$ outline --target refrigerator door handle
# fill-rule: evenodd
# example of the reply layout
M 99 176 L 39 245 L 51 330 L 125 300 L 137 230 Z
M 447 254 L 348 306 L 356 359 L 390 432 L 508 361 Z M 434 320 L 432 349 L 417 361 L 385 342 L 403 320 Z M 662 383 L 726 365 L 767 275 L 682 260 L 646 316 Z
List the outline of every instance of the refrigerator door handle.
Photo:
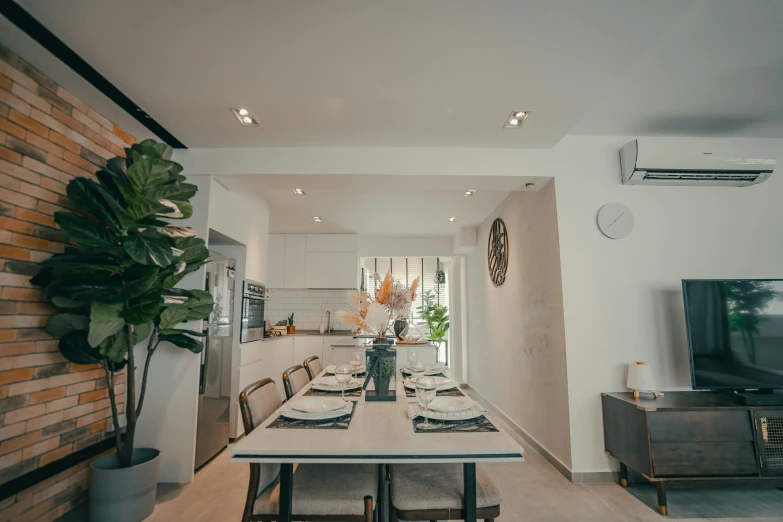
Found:
M 206 385 L 206 377 L 207 367 L 209 355 L 209 329 L 205 328 L 202 333 L 206 334 L 205 335 L 204 340 L 204 344 L 202 352 L 200 372 L 199 389 L 199 394 L 204 396 Z

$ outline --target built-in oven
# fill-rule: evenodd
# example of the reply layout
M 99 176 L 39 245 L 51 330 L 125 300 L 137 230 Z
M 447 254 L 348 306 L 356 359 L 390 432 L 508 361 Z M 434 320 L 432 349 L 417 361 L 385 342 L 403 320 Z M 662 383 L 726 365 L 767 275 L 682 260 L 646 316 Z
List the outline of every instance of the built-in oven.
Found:
M 244 343 L 264 339 L 265 321 L 264 317 L 265 303 L 267 299 L 265 285 L 254 281 L 245 280 L 243 286 L 242 313 L 242 321 L 240 335 L 240 343 Z

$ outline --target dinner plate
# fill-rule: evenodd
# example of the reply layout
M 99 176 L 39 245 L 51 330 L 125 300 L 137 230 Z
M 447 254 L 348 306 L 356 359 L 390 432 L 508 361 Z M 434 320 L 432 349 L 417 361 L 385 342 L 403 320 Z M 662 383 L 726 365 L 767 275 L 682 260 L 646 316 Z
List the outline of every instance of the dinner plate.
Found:
M 449 413 L 430 411 L 428 417 L 431 420 L 456 421 L 470 420 L 478 418 L 484 415 L 484 413 L 475 409 L 471 409 L 463 412 L 453 413 Z M 423 414 L 418 418 L 423 420 Z
M 336 369 L 336 365 L 332 364 L 327 366 L 324 368 L 325 373 L 329 373 L 334 374 L 334 373 Z M 362 374 L 360 373 L 365 373 L 366 369 L 365 365 L 361 365 L 356 372 L 357 373 Z
M 428 406 L 431 411 L 438 412 L 451 413 L 465 411 L 472 409 L 472 400 L 467 398 L 453 397 L 436 397 Z
M 306 413 L 312 413 L 331 412 L 346 407 L 348 403 L 337 397 L 301 397 L 287 403 L 285 409 Z
M 335 419 L 350 414 L 352 410 L 350 409 L 344 409 L 342 410 L 338 410 L 319 413 L 307 413 L 291 410 L 282 410 L 279 412 L 281 416 L 291 419 L 300 420 L 322 420 Z
M 325 376 L 316 381 L 311 384 L 311 388 L 323 391 L 340 391 L 341 389 L 339 384 L 334 376 Z M 361 388 L 364 380 L 358 379 L 353 379 L 345 384 L 345 391 L 355 390 Z
M 459 387 L 457 381 L 442 377 L 435 377 L 436 381 L 436 391 L 443 391 L 448 390 Z M 415 383 L 407 379 L 404 382 L 404 386 L 409 389 L 415 389 Z
M 429 376 L 433 376 L 438 375 L 444 372 L 445 368 L 436 369 L 434 368 L 427 369 L 425 366 L 425 370 L 422 375 Z M 403 373 L 410 375 L 412 373 L 409 367 L 406 366 L 401 368 Z

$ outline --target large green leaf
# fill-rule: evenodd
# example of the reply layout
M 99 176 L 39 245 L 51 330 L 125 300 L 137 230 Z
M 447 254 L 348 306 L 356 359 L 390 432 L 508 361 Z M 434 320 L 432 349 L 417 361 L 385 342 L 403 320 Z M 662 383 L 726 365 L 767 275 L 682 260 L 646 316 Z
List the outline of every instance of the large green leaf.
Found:
M 61 338 L 59 344 L 59 349 L 62 355 L 68 360 L 77 364 L 93 364 L 101 362 L 98 352 L 89 345 L 86 331 L 71 331 Z
M 128 306 L 123 315 L 126 322 L 133 325 L 139 325 L 148 323 L 154 319 L 158 314 L 163 304 L 163 299 L 159 291 L 154 288 L 141 295 L 128 300 Z
M 191 217 L 193 213 L 193 207 L 189 201 L 172 201 L 177 207 L 179 211 L 177 214 L 168 215 L 164 215 L 164 217 L 172 219 L 186 219 Z
M 53 315 L 47 323 L 46 330 L 55 337 L 62 337 L 72 331 L 87 331 L 89 328 L 89 319 L 87 316 L 67 313 Z
M 61 229 L 64 232 L 69 236 L 71 240 L 83 245 L 97 247 L 109 246 L 117 242 L 113 233 L 99 223 L 73 213 L 57 211 L 54 215 L 54 220 Z
M 152 188 L 145 191 L 144 195 L 149 198 L 155 200 L 166 199 L 174 201 L 186 201 L 193 197 L 198 192 L 198 188 L 195 184 L 181 183 L 176 183 L 174 184 L 168 184 Z
M 146 265 L 157 265 L 162 267 L 166 267 L 172 263 L 172 253 L 171 248 L 167 242 L 144 234 L 132 233 L 124 239 L 123 244 L 125 250 L 132 259 L 139 263 Z
M 118 363 L 125 359 L 125 355 L 128 349 L 127 337 L 127 333 L 124 329 L 111 336 L 106 338 L 98 347 L 99 353 L 114 363 Z
M 75 309 L 83 308 L 87 308 L 91 305 L 89 302 L 73 300 L 65 297 L 59 296 L 54 296 L 51 300 L 54 305 L 60 308 Z
M 96 302 L 91 303 L 90 318 L 90 322 L 88 339 L 88 343 L 93 347 L 98 347 L 105 339 L 116 334 L 122 330 L 125 325 L 125 322 L 121 315 L 123 304 L 107 304 Z
M 102 169 L 95 174 L 100 184 L 121 206 L 126 207 L 126 197 L 131 197 L 133 193 L 127 181 L 127 178 L 123 179 L 117 174 L 110 170 Z
M 134 331 L 133 335 L 134 345 L 142 341 L 148 337 L 152 329 L 152 323 L 142 323 L 134 326 Z
M 128 207 L 127 209 L 129 214 L 136 220 L 141 220 L 149 216 L 155 215 L 165 210 L 167 208 L 156 200 L 152 200 L 142 196 L 132 196 L 127 199 Z
M 169 160 L 173 153 L 173 149 L 167 144 L 150 139 L 146 139 L 138 143 L 131 145 L 131 151 L 138 154 L 154 160 L 158 159 Z
M 124 285 L 122 290 L 125 296 L 129 298 L 138 296 L 146 292 L 155 281 L 160 270 L 158 266 L 152 265 L 133 264 L 122 273 Z
M 158 233 L 166 237 L 179 239 L 195 237 L 197 233 L 192 228 L 173 225 L 169 225 L 161 227 L 154 227 L 154 230 Z
M 171 329 L 188 318 L 189 314 L 189 309 L 184 303 L 183 305 L 179 305 L 167 307 L 161 314 L 159 328 L 162 329 Z
M 170 342 L 179 347 L 187 349 L 194 353 L 200 353 L 203 349 L 203 344 L 199 341 L 192 338 L 187 335 L 180 333 L 175 334 L 160 334 L 160 340 Z
M 200 320 L 206 318 L 213 311 L 214 305 L 214 297 L 208 292 L 200 290 L 190 290 L 191 297 L 185 301 L 184 306 L 188 308 L 187 320 Z
M 135 161 L 127 170 L 127 175 L 130 180 L 132 186 L 137 192 L 141 193 L 150 188 L 166 183 L 169 178 L 168 171 L 164 168 L 156 164 L 149 160 L 144 159 L 139 161 Z
M 116 202 L 108 192 L 95 181 L 85 178 L 78 177 L 71 180 L 66 188 L 67 197 L 74 207 L 98 219 L 107 223 L 116 230 L 122 230 L 133 224 L 133 220 L 129 217 L 120 204 Z
M 209 252 L 205 245 L 205 241 L 200 238 L 189 238 L 185 239 L 177 239 L 174 243 L 176 248 L 178 248 L 184 252 L 179 257 L 179 259 L 188 263 L 198 262 L 208 259 L 209 255 Z
M 45 294 L 51 297 L 60 296 L 79 301 L 98 301 L 108 303 L 122 302 L 121 294 L 122 280 L 118 275 L 114 275 L 104 272 L 97 272 L 92 274 L 79 274 L 54 280 L 45 288 Z

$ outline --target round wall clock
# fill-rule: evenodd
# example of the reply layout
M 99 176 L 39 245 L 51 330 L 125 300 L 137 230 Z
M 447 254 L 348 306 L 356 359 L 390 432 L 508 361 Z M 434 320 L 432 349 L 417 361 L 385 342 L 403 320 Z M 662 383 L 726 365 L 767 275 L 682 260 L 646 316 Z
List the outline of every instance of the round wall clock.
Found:
M 613 239 L 621 239 L 627 237 L 631 232 L 634 226 L 634 218 L 632 213 L 628 207 L 620 203 L 612 202 L 604 205 L 599 211 L 597 217 L 597 223 L 600 230 L 606 237 Z
M 508 264 L 509 248 L 509 242 L 505 224 L 500 218 L 496 218 L 493 223 L 490 230 L 487 249 L 489 275 L 495 287 L 501 286 L 505 281 Z

